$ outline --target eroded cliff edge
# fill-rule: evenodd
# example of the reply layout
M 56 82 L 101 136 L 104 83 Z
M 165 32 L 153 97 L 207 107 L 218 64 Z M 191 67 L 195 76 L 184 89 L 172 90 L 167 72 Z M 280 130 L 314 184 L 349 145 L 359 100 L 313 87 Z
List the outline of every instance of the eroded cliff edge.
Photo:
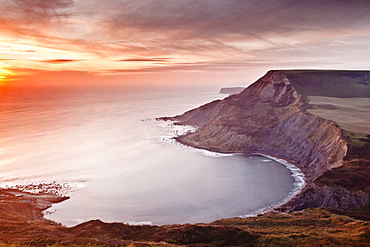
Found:
M 310 207 L 318 207 L 327 206 L 342 209 L 357 208 L 368 205 L 370 201 L 369 195 L 362 191 L 353 192 L 345 188 L 336 186 L 318 185 L 314 181 L 327 171 L 343 165 L 343 160 L 348 151 L 346 138 L 341 128 L 334 122 L 311 114 L 306 111 L 307 103 L 307 97 L 302 92 L 302 80 L 296 80 L 297 74 L 292 75 L 283 71 L 269 71 L 267 74 L 239 94 L 230 96 L 222 100 L 217 100 L 177 116 L 168 119 L 176 121 L 180 124 L 198 126 L 198 131 L 177 137 L 177 141 L 190 146 L 220 152 L 232 153 L 236 152 L 249 154 L 254 153 L 262 153 L 283 158 L 289 160 L 302 170 L 306 177 L 307 185 L 297 197 L 283 207 L 288 210 L 295 210 Z M 346 195 L 343 199 L 340 194 Z M 314 82 L 312 87 L 317 87 Z

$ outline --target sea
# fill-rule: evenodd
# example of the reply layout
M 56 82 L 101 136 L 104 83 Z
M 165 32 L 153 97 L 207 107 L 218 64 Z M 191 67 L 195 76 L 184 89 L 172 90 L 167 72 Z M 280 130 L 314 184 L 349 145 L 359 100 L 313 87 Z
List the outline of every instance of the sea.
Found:
M 186 223 L 211 222 L 222 218 L 251 216 L 271 209 L 275 206 L 287 201 L 298 192 L 303 185 L 303 176 L 299 169 L 281 160 L 259 155 L 246 155 L 240 154 L 224 155 L 183 146 L 173 141 L 172 137 L 192 129 L 185 126 L 175 126 L 171 122 L 155 121 L 157 117 L 177 115 L 211 101 L 225 97 L 213 88 L 154 88 L 37 88 L 4 90 L 0 91 L 0 188 L 19 188 L 36 193 L 41 192 L 59 193 L 70 198 L 49 208 L 45 213 L 46 218 L 60 223 L 66 226 L 73 226 L 89 220 L 98 219 L 107 222 L 122 222 L 134 225 L 140 224 L 159 225 Z

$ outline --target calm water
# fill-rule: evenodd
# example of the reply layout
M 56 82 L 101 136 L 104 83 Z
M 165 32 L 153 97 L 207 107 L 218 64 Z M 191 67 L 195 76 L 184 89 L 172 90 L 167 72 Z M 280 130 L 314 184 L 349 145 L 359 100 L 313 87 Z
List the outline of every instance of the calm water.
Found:
M 173 116 L 222 96 L 215 91 L 200 90 L 146 90 L 44 90 L 7 92 L 0 94 L 0 167 L 1 185 L 47 182 L 66 183 L 78 189 L 71 194 L 71 199 L 55 205 L 50 209 L 47 217 L 68 226 L 75 225 L 83 221 L 97 218 L 109 222 L 120 222 L 161 224 L 207 222 L 222 218 L 251 214 L 257 210 L 283 201 L 293 189 L 294 179 L 290 170 L 276 162 L 260 156 L 246 157 L 241 155 L 214 157 L 203 152 L 162 141 L 163 136 L 170 136 L 174 130 L 165 123 L 141 121 L 144 119 L 165 116 Z

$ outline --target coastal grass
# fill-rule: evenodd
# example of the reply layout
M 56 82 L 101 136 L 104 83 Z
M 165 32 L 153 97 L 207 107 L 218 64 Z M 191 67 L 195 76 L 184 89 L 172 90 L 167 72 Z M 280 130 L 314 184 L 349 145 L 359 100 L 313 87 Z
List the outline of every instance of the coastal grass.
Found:
M 348 154 L 348 159 L 353 158 L 361 158 L 370 160 L 370 134 L 356 132 L 350 131 L 344 131 L 348 144 L 348 149 L 349 147 Z
M 359 246 L 369 246 L 370 231 L 369 222 L 358 220 L 348 216 L 333 213 L 326 209 L 318 208 L 314 209 L 307 209 L 300 211 L 289 213 L 270 213 L 257 217 L 249 218 L 245 219 L 241 218 L 236 218 L 221 220 L 212 224 L 232 226 L 247 230 L 260 235 L 261 237 L 258 241 L 258 246 L 338 246 L 345 245 L 350 246 L 354 245 Z
M 312 114 L 333 121 L 337 124 L 343 129 L 347 131 L 353 132 L 370 134 L 370 128 L 369 124 L 370 120 L 370 98 L 339 98 L 335 97 L 313 96 L 306 97 L 309 101 L 306 110 Z
M 348 139 L 349 144 L 358 147 L 362 147 L 366 146 L 366 144 L 370 142 L 370 135 L 365 133 L 361 133 L 348 131 L 344 131 L 345 135 L 349 138 Z
M 343 166 L 327 171 L 320 177 L 315 181 L 318 185 L 327 186 L 339 186 L 344 188 L 350 191 L 358 191 L 360 190 L 370 194 L 370 180 L 369 176 L 370 172 L 370 161 L 363 159 L 352 159 L 344 162 Z
M 303 95 L 310 96 L 320 96 L 333 97 L 350 98 L 354 97 L 361 98 L 370 98 L 370 78 L 369 71 L 352 71 L 330 70 L 279 70 L 278 72 L 284 73 L 288 78 L 298 92 Z

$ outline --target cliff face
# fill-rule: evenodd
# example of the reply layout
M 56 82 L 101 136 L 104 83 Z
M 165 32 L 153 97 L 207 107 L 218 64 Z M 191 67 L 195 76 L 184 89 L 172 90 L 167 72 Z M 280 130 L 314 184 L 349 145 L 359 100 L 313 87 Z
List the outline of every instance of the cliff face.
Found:
M 304 102 L 301 95 L 297 92 L 284 73 L 271 71 L 239 94 L 228 97 L 222 100 L 215 101 L 171 119 L 185 125 L 194 125 L 199 127 L 198 131 L 176 138 L 181 142 L 187 145 L 219 152 L 263 153 L 284 158 L 294 162 L 305 174 L 308 182 L 312 181 L 328 170 L 342 165 L 343 158 L 348 150 L 340 129 L 332 122 L 307 113 L 303 110 Z

